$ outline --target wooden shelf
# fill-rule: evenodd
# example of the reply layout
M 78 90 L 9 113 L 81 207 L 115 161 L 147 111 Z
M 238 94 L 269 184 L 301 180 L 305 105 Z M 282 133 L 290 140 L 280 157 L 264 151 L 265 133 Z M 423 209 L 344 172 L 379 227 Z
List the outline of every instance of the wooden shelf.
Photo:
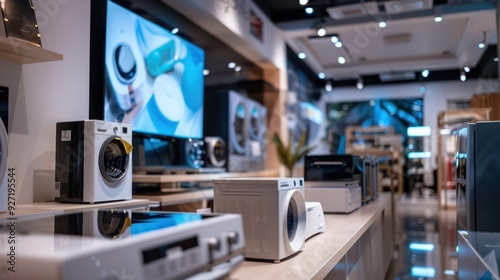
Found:
M 210 181 L 216 179 L 224 178 L 245 177 L 276 177 L 280 174 L 278 170 L 270 169 L 272 170 L 267 170 L 252 172 L 223 173 L 196 174 L 173 174 L 175 175 L 167 174 L 166 175 L 162 174 L 157 175 L 155 174 L 133 174 L 133 179 L 132 179 L 134 183 L 174 183 L 187 182 L 206 181 Z
M 175 188 L 173 189 L 165 189 L 159 192 L 155 193 L 141 193 L 133 195 L 134 199 L 140 199 L 153 201 L 158 202 L 160 207 L 180 204 L 206 200 L 212 200 L 214 195 L 213 189 L 183 189 Z
M 55 61 L 63 59 L 63 55 L 58 53 L 53 52 L 31 44 L 13 38 L 9 38 L 0 36 L 0 59 L 20 64 L 26 64 L 44 62 Z

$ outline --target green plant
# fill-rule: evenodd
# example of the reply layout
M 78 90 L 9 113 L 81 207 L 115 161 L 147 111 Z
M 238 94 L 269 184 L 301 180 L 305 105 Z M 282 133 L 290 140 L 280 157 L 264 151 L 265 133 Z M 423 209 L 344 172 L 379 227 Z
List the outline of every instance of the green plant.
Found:
M 306 136 L 305 130 L 300 136 L 298 143 L 294 146 L 293 140 L 291 136 L 290 137 L 287 145 L 284 144 L 280 137 L 278 133 L 274 132 L 272 140 L 276 145 L 277 152 L 279 161 L 284 165 L 287 170 L 288 174 L 287 174 L 290 178 L 293 174 L 293 169 L 295 165 L 299 160 L 313 149 L 314 149 L 314 146 L 305 146 Z

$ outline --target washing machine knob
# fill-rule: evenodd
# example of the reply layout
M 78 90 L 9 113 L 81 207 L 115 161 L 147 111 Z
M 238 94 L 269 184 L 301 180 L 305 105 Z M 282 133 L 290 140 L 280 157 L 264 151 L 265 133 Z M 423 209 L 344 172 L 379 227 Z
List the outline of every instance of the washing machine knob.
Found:
M 207 242 L 209 247 L 209 250 L 220 250 L 221 244 L 219 239 L 215 237 L 211 237 L 213 238 L 208 238 Z
M 228 232 L 227 235 L 227 240 L 228 244 L 237 244 L 239 240 L 239 236 L 237 232 Z

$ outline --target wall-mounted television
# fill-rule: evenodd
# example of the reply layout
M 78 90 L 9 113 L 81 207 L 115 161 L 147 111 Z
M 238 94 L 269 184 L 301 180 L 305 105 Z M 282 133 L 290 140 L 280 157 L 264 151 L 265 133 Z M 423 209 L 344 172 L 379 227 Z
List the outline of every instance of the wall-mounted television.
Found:
M 204 79 L 203 73 L 205 58 L 205 51 L 198 46 L 171 32 L 171 28 L 162 22 L 152 19 L 150 15 L 144 17 L 146 9 L 132 6 L 130 1 L 108 0 L 91 0 L 91 19 L 90 105 L 90 118 L 131 124 L 135 135 L 142 135 L 150 137 L 182 139 L 201 139 L 203 135 L 203 113 Z

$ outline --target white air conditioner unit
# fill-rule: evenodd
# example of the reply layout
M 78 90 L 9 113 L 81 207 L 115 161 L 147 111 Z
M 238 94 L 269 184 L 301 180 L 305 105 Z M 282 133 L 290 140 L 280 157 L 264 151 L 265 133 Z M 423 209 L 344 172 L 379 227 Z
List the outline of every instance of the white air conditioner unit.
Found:
M 332 19 L 339 20 L 347 19 L 356 18 L 375 15 L 379 13 L 378 5 L 377 2 L 368 2 L 364 3 L 348 5 L 345 5 L 325 8 L 327 12 Z

